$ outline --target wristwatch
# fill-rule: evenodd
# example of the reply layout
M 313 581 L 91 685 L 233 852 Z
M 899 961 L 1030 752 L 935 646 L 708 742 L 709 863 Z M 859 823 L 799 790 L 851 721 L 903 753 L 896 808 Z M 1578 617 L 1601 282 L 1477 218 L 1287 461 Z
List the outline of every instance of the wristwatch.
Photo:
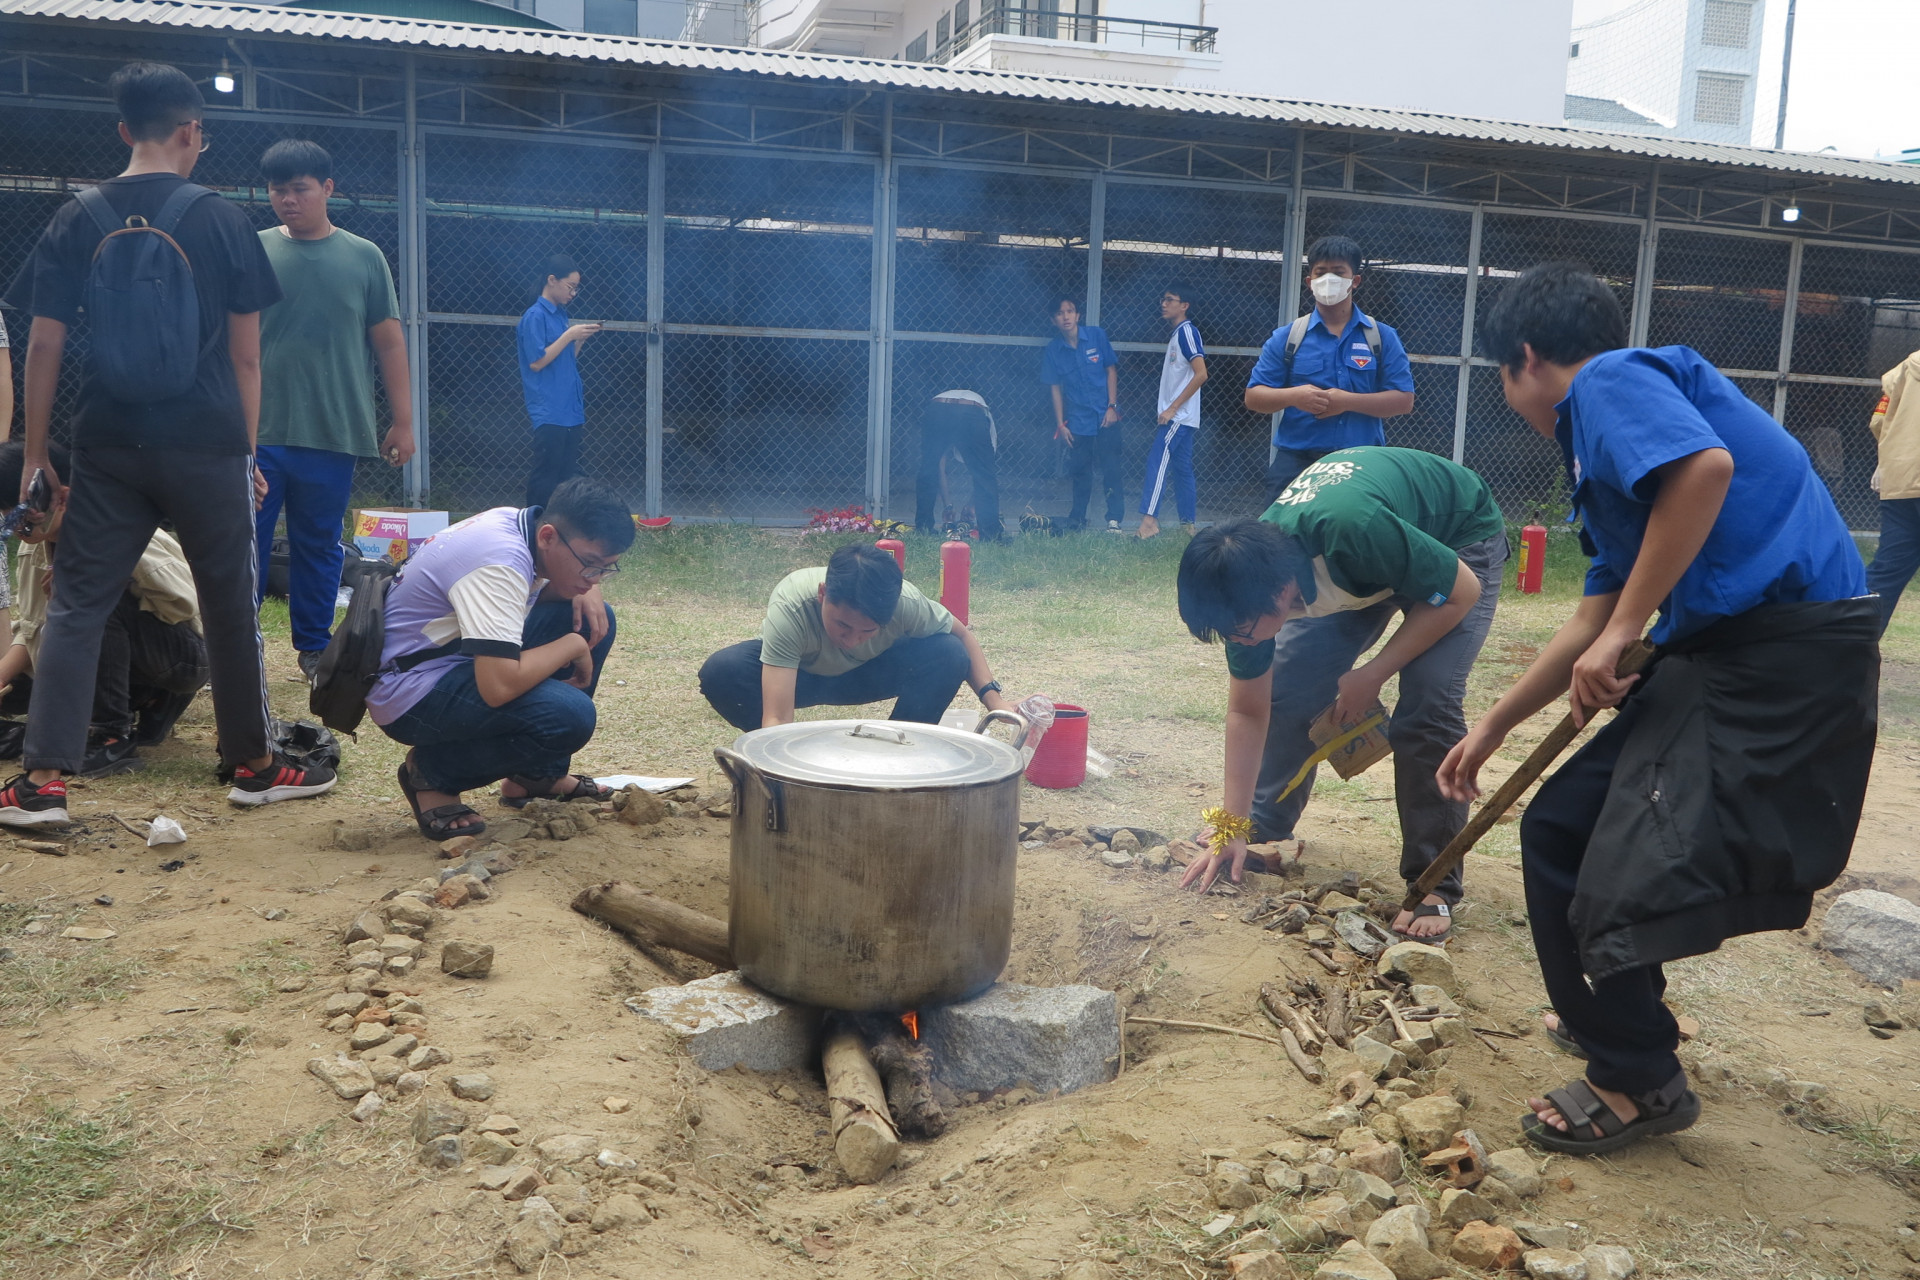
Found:
M 995 680 L 987 683 L 976 690 L 976 696 L 984 706 L 988 692 L 1005 693 L 999 681 Z

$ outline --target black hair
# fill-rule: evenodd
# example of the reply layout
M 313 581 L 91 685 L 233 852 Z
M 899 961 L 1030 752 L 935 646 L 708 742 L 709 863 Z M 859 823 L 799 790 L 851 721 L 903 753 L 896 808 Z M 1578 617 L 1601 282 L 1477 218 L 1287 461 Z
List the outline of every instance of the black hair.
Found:
M 1201 529 L 1189 542 L 1182 555 L 1177 576 L 1178 612 L 1192 634 L 1206 643 L 1224 639 L 1274 611 L 1276 600 L 1289 584 L 1311 580 L 1312 559 L 1298 539 L 1259 519 L 1245 518 Z
M 1188 305 L 1190 319 L 1192 311 L 1198 308 L 1198 298 L 1192 288 L 1184 281 L 1176 281 L 1169 284 L 1163 290 L 1163 294 L 1170 294 Z
M 572 258 L 566 254 L 557 253 L 547 256 L 544 265 L 544 271 L 539 285 L 543 289 L 549 279 L 565 280 L 569 276 L 579 272 L 580 268 Z
M 1053 300 L 1050 316 L 1057 316 L 1063 305 L 1073 304 L 1077 314 L 1084 316 L 1084 309 L 1079 300 L 1071 295 L 1063 295 Z
M 187 75 L 171 65 L 151 62 L 134 62 L 117 69 L 109 79 L 107 88 L 131 137 L 137 142 L 163 141 L 185 122 L 204 119 L 205 103 L 200 90 Z
M 627 504 L 617 491 L 603 481 L 576 475 L 554 489 L 541 515 L 542 523 L 553 524 L 563 532 L 594 542 L 610 557 L 623 553 L 634 542 L 635 528 Z
M 1489 356 L 1511 371 L 1525 365 L 1525 345 L 1550 364 L 1573 364 L 1603 352 L 1629 346 L 1627 321 L 1617 295 L 1587 269 L 1575 263 L 1558 262 L 1535 266 L 1504 287 L 1479 324 L 1482 347 Z
M 1327 235 L 1318 238 L 1309 245 L 1306 254 L 1306 261 L 1309 268 L 1321 262 L 1343 261 L 1347 263 L 1355 274 L 1361 273 L 1363 266 L 1363 256 L 1361 248 L 1357 241 L 1343 235 Z
M 270 146 L 260 159 L 261 170 L 270 185 L 289 183 L 301 177 L 309 177 L 319 184 L 333 178 L 333 162 L 331 154 L 315 142 L 298 139 L 283 139 Z
M 825 581 L 826 598 L 833 603 L 853 609 L 880 626 L 886 626 L 894 617 L 902 590 L 903 576 L 893 555 L 872 545 L 856 543 L 841 546 L 829 557 Z
M 18 500 L 21 487 L 25 456 L 25 441 L 15 440 L 0 446 L 0 510 L 10 510 Z M 70 455 L 65 447 L 49 441 L 48 448 L 48 460 L 64 482 L 71 479 Z

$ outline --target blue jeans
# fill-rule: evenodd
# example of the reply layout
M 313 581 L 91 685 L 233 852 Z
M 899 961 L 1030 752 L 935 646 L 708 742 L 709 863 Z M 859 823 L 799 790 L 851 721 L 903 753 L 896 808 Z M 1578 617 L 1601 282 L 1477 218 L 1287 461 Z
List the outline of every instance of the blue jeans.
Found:
M 289 546 L 288 602 L 294 648 L 304 652 L 324 650 L 329 641 L 341 576 L 343 520 L 350 501 L 356 461 L 355 455 L 303 447 L 262 445 L 257 449 L 257 466 L 269 483 L 266 498 L 254 516 L 258 559 L 256 605 L 264 598 L 275 526 L 284 506 Z
M 1141 514 L 1158 517 L 1161 503 L 1170 483 L 1181 523 L 1190 524 L 1196 521 L 1197 491 L 1192 458 L 1196 429 L 1192 426 L 1171 423 L 1158 427 L 1150 448 L 1140 508 Z
M 607 607 L 608 631 L 593 651 L 594 675 L 585 692 L 564 682 L 565 669 L 503 706 L 489 706 L 477 690 L 473 661 L 462 661 L 445 673 L 425 697 L 383 729 L 389 737 L 412 747 L 414 770 L 428 789 L 456 794 L 484 787 L 513 775 L 548 780 L 569 774 L 572 755 L 588 743 L 598 722 L 592 696 L 617 633 L 613 609 Z M 539 603 L 530 611 L 523 629 L 522 647 L 533 648 L 553 641 L 572 630 L 572 602 L 562 600 Z
M 1880 631 L 1883 635 L 1904 590 L 1920 566 L 1920 497 L 1880 501 L 1881 533 L 1877 554 L 1867 567 L 1866 578 L 1868 591 L 1879 596 Z

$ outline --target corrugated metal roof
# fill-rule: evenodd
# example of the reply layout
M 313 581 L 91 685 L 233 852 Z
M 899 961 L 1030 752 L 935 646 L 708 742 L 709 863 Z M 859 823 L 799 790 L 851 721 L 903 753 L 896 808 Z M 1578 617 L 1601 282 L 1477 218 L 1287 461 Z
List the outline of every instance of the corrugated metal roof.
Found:
M 1820 154 L 1799 153 L 1390 109 L 1312 103 L 1187 89 L 748 48 L 340 13 L 214 0 L 0 0 L 0 15 L 221 31 L 239 35 L 317 37 L 473 52 L 572 59 L 690 71 L 732 72 L 887 89 L 951 92 L 1019 100 L 1133 108 L 1317 127 L 1353 129 L 1764 169 L 1790 175 L 1920 185 L 1920 168 Z

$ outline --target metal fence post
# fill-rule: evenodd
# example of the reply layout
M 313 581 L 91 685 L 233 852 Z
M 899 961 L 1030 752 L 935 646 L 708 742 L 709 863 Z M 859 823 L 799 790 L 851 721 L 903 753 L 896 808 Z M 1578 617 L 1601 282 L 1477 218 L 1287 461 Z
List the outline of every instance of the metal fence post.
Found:
M 1656 161 L 1652 166 L 1647 189 L 1647 206 L 1641 234 L 1635 273 L 1634 294 L 1629 339 L 1631 345 L 1644 346 L 1647 342 L 1650 324 L 1650 313 L 1656 272 L 1659 231 L 1657 216 L 1659 193 L 1660 164 Z
M 1798 301 L 1800 293 L 1805 240 L 1797 237 L 1791 241 L 1787 281 L 1784 301 L 1773 413 L 1774 420 L 1784 425 L 1789 391 L 1788 376 L 1792 368 Z
M 646 235 L 646 363 L 644 409 L 645 486 L 644 505 L 649 518 L 662 515 L 664 425 L 663 420 L 664 384 L 663 320 L 664 314 L 665 198 L 666 154 L 657 138 L 649 152 L 647 174 Z
M 1480 270 L 1485 209 L 1477 205 L 1472 214 L 1465 295 L 1463 308 L 1452 460 L 1458 465 L 1464 461 L 1476 319 L 1477 297 Z
M 895 285 L 895 244 L 897 212 L 897 175 L 893 158 L 893 99 L 889 94 L 883 99 L 880 149 L 873 192 L 870 323 L 868 458 L 867 494 L 869 511 L 878 516 L 887 513 L 891 489 L 891 447 L 892 371 L 894 342 L 892 321 Z
M 1102 171 L 1094 174 L 1091 182 L 1087 269 L 1085 293 L 1086 322 L 1097 327 L 1101 322 L 1105 204 L 1107 188 L 1106 174 Z
M 1302 259 L 1305 253 L 1305 200 L 1304 177 L 1305 133 L 1304 128 L 1296 128 L 1293 152 L 1293 169 L 1289 200 L 1288 228 L 1285 243 L 1285 257 L 1281 277 L 1281 296 L 1278 301 L 1276 328 L 1290 324 L 1296 316 L 1301 289 Z M 1270 439 L 1269 466 L 1278 452 L 1272 441 L 1276 438 L 1282 414 L 1276 413 L 1270 416 Z
M 408 54 L 405 61 L 404 86 L 405 97 L 403 129 L 398 137 L 397 155 L 400 204 L 398 227 L 401 262 L 400 292 L 409 359 L 409 391 L 414 424 L 415 454 L 404 470 L 405 501 L 412 507 L 424 507 L 431 499 L 431 442 L 425 242 L 424 145 L 417 114 L 416 69 L 414 55 Z

